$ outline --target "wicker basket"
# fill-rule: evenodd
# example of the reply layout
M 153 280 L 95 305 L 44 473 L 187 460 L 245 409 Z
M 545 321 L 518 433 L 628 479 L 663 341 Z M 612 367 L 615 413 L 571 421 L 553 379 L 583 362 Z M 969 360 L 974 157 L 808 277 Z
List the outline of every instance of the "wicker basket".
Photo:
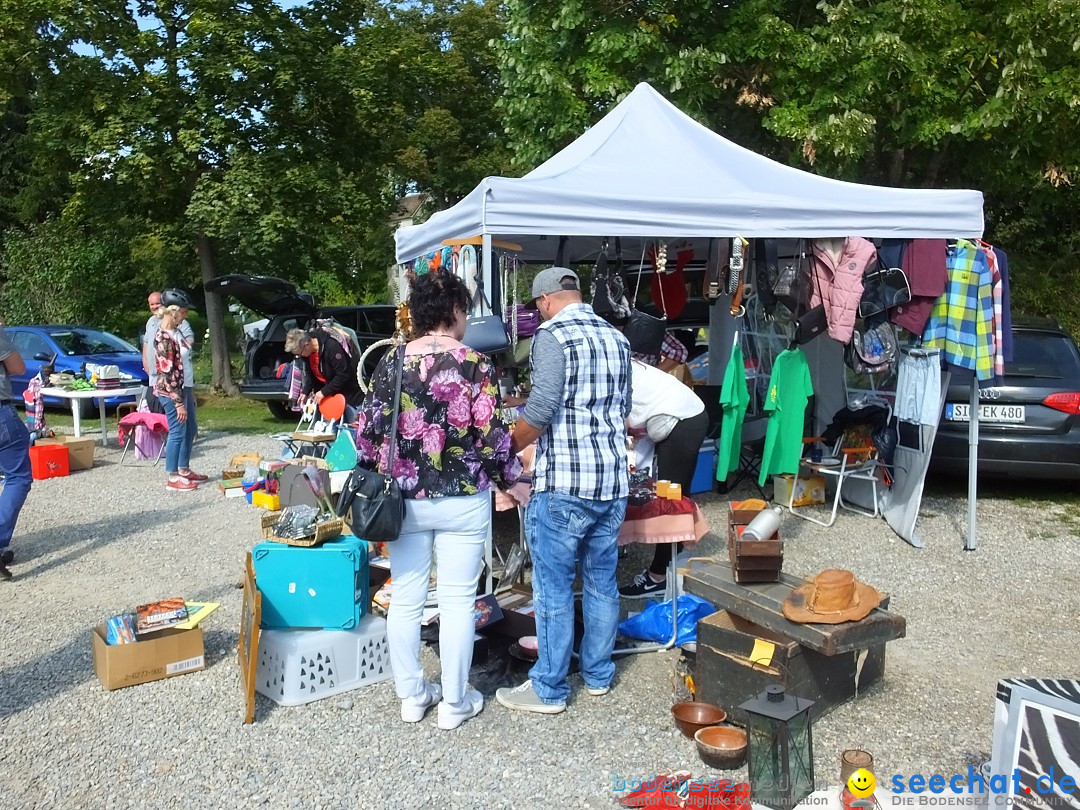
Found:
M 337 517 L 317 522 L 315 533 L 299 538 L 283 538 L 273 534 L 273 526 L 280 518 L 280 513 L 271 513 L 261 516 L 261 525 L 263 538 L 270 541 L 298 547 L 312 547 L 336 538 L 344 532 L 345 524 L 343 518 Z

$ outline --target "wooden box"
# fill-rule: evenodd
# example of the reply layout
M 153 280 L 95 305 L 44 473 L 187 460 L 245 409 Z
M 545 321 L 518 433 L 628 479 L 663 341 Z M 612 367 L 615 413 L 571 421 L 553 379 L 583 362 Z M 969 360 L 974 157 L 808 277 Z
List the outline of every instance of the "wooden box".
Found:
M 749 510 L 735 509 L 729 503 L 728 534 L 728 546 L 729 558 L 735 581 L 741 583 L 775 582 L 779 579 L 783 563 L 783 542 L 778 529 L 769 540 L 743 540 L 740 535 L 747 525 L 759 514 L 759 510 Z
M 696 699 L 720 706 L 728 710 L 730 722 L 745 725 L 748 718 L 738 705 L 761 693 L 768 685 L 781 684 L 790 694 L 814 701 L 812 716 L 819 718 L 879 680 L 884 674 L 885 643 L 880 643 L 863 650 L 855 650 L 830 656 L 816 652 L 791 639 L 724 611 L 720 611 L 698 622 L 698 642 L 694 668 L 694 681 L 697 691 Z

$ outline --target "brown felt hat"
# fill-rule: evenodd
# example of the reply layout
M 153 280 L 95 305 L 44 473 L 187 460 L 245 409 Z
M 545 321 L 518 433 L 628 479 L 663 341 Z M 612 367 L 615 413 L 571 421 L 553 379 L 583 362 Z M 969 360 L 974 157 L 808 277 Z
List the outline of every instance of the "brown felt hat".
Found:
M 858 581 L 850 570 L 830 569 L 820 573 L 807 583 L 793 590 L 782 605 L 783 614 L 791 621 L 802 623 L 835 624 L 863 619 L 880 604 L 882 598 L 879 592 L 869 585 Z

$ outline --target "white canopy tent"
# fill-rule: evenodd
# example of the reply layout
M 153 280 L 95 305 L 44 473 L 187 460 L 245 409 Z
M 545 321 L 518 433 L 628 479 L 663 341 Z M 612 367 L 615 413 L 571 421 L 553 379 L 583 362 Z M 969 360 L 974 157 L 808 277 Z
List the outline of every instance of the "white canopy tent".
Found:
M 522 178 L 487 177 L 460 203 L 420 224 L 401 228 L 395 234 L 397 261 L 406 262 L 442 246 L 446 239 L 488 235 L 522 244 L 526 258 L 553 260 L 560 236 L 571 236 L 567 261 L 595 257 L 602 237 L 699 238 L 733 236 L 778 238 L 788 236 L 803 238 L 849 236 L 909 238 L 981 237 L 984 225 L 982 193 L 968 190 L 897 189 L 844 182 L 808 173 L 776 162 L 741 147 L 704 127 L 671 104 L 644 82 L 581 137 Z
M 485 287 L 492 289 L 491 243 L 493 238 L 521 244 L 521 259 L 554 263 L 562 242 L 564 264 L 596 258 L 605 238 L 620 237 L 625 258 L 637 258 L 645 241 L 670 239 L 821 237 L 946 238 L 983 236 L 983 194 L 973 190 L 900 189 L 844 182 L 801 171 L 756 154 L 711 131 L 675 107 L 649 85 L 642 83 L 597 123 L 568 146 L 522 178 L 487 177 L 461 202 L 418 225 L 402 227 L 395 234 L 397 261 L 404 263 L 442 247 L 449 240 L 481 236 Z M 975 445 L 971 457 L 968 547 L 974 548 Z

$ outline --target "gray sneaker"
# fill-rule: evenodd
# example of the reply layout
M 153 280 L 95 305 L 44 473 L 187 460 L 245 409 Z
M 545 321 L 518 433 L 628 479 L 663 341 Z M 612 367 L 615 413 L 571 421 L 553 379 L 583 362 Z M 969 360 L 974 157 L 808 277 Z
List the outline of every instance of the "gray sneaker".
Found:
M 565 702 L 553 703 L 547 703 L 541 700 L 534 690 L 530 679 L 515 688 L 501 688 L 496 691 L 496 697 L 499 703 L 510 709 L 545 714 L 557 714 L 564 711 L 566 707 Z

